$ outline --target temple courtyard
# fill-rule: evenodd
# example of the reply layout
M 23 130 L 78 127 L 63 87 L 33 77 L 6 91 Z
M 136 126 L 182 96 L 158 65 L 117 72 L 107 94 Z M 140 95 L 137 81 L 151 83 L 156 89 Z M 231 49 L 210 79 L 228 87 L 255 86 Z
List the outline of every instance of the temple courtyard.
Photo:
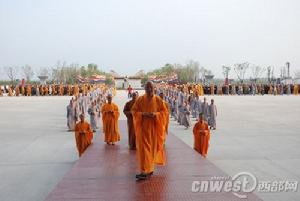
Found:
M 210 146 L 207 160 L 227 174 L 233 176 L 241 172 L 248 172 L 254 175 L 260 181 L 300 181 L 300 96 L 267 96 L 207 96 L 208 102 L 213 97 L 218 109 L 217 124 L 217 130 L 211 132 Z M 44 200 L 47 196 L 70 170 L 78 160 L 78 156 L 75 144 L 74 132 L 67 132 L 66 119 L 66 107 L 71 97 L 0 97 L 0 201 L 35 201 Z M 192 128 L 186 130 L 171 118 L 169 131 L 170 135 L 174 135 L 192 148 L 193 144 Z M 259 192 L 254 193 L 260 198 L 267 201 L 284 200 L 300 200 L 300 192 Z M 125 91 L 118 91 L 113 101 L 117 103 L 121 112 L 125 103 L 128 99 Z M 97 130 L 96 136 L 102 135 L 101 130 Z M 125 120 L 123 113 L 119 120 Z M 173 147 L 170 142 L 167 147 Z M 193 125 L 196 120 L 192 119 Z

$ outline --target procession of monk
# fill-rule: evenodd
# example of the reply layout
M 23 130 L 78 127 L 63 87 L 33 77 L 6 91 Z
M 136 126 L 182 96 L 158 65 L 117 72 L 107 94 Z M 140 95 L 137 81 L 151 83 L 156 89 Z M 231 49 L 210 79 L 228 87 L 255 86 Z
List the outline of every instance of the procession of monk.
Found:
M 151 82 L 145 83 L 145 94 L 140 96 L 136 92 L 132 92 L 130 96 L 131 100 L 126 103 L 123 109 L 123 112 L 127 118 L 128 138 L 128 145 L 130 150 L 135 150 L 137 159 L 137 163 L 140 171 L 136 176 L 136 180 L 144 180 L 149 179 L 154 172 L 156 165 L 165 165 L 166 161 L 165 144 L 167 136 L 170 116 L 174 112 L 169 101 L 174 96 L 175 98 L 175 91 L 171 96 L 171 92 L 165 86 L 155 85 Z M 93 135 L 99 127 L 99 123 L 102 119 L 103 141 L 109 146 L 114 145 L 120 140 L 121 136 L 118 123 L 120 114 L 119 107 L 113 101 L 115 90 L 104 85 L 90 87 L 86 94 L 80 93 L 72 98 L 67 108 L 67 126 L 70 131 L 75 131 L 76 146 L 80 158 L 85 151 L 92 143 Z M 197 122 L 193 130 L 195 142 L 194 149 L 204 157 L 207 155 L 209 143 L 209 136 L 210 130 L 201 111 L 198 115 Z M 89 122 L 84 119 L 89 116 Z M 186 101 L 184 97 L 181 101 Z M 178 88 L 179 93 L 182 89 Z M 181 107 L 180 103 L 176 104 Z
M 300 92 L 300 88 L 298 84 L 282 84 L 284 83 L 276 84 L 260 84 L 256 83 L 244 84 L 226 84 L 222 83 L 216 84 L 212 83 L 208 84 L 200 84 L 188 83 L 186 84 L 179 85 L 173 84 L 168 87 L 176 87 L 180 86 L 189 91 L 199 91 L 198 95 L 263 95 L 298 95 Z M 9 96 L 68 96 L 77 95 L 82 92 L 84 94 L 88 90 L 89 84 L 64 84 L 60 83 L 44 84 L 24 84 L 12 85 L 0 85 L 0 96 L 6 95 Z
M 203 95 L 265 95 L 263 94 L 276 95 L 291 94 L 298 95 L 299 88 L 297 84 L 293 85 L 219 85 L 186 84 L 178 85 L 174 84 L 158 83 L 154 84 L 148 80 L 145 85 L 145 94 L 140 96 L 129 85 L 128 92 L 128 98 L 132 99 L 126 103 L 123 109 L 123 112 L 127 118 L 128 138 L 128 145 L 130 150 L 135 150 L 137 158 L 137 163 L 140 171 L 136 176 L 136 180 L 144 180 L 149 179 L 154 172 L 156 165 L 166 165 L 166 160 L 165 145 L 167 138 L 169 123 L 171 118 L 186 129 L 188 129 L 193 125 L 192 120 L 196 121 L 191 131 L 194 137 L 194 150 L 201 154 L 203 158 L 207 158 L 211 131 L 217 129 L 216 123 L 217 115 L 217 107 L 213 98 L 209 100 Z M 27 84 L 14 87 L 0 87 L 0 97 L 5 93 L 9 96 L 72 96 L 67 108 L 67 126 L 69 131 L 75 132 L 76 147 L 80 158 L 92 143 L 94 134 L 100 127 L 100 122 L 102 122 L 103 140 L 108 146 L 113 146 L 120 141 L 121 137 L 119 126 L 120 108 L 113 102 L 113 98 L 116 93 L 115 87 L 109 87 L 104 84 L 83 84 L 65 85 L 61 84 L 39 85 L 33 85 Z M 85 120 L 89 117 L 89 121 Z

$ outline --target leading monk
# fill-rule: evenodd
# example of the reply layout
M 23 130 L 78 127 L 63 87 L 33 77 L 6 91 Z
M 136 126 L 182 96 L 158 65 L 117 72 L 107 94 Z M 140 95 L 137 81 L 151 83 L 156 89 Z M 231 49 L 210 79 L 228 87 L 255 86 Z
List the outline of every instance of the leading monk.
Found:
M 87 148 L 92 142 L 93 137 L 93 133 L 89 124 L 89 123 L 86 122 L 84 118 L 84 114 L 81 114 L 80 117 L 80 122 L 77 123 L 75 127 L 75 133 L 76 145 L 79 153 L 79 157 L 81 157 L 81 156 Z
M 166 126 L 165 121 L 165 117 L 168 112 L 168 110 L 165 106 L 162 99 L 154 94 L 154 88 L 152 82 L 147 82 L 145 86 L 145 91 L 146 93 L 138 98 L 132 108 L 132 112 L 134 123 L 136 138 L 136 151 L 140 174 L 136 175 L 137 180 L 144 180 L 149 178 L 153 173 L 155 164 L 160 165 L 165 165 L 165 157 L 164 146 Z

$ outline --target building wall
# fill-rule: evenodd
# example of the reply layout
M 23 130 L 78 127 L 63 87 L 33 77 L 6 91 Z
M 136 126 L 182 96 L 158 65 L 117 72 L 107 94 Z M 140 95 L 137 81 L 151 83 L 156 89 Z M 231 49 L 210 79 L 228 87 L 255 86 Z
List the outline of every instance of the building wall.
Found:
M 130 84 L 132 88 L 136 89 L 140 89 L 142 88 L 141 83 L 141 79 L 128 79 L 128 82 L 124 82 L 124 79 L 115 79 L 115 85 L 117 89 L 127 89 Z
M 124 79 L 115 79 L 115 85 L 117 89 L 119 89 L 123 88 Z
M 131 88 L 137 89 L 141 89 L 142 88 L 141 83 L 141 79 L 129 79 L 129 84 L 133 87 Z

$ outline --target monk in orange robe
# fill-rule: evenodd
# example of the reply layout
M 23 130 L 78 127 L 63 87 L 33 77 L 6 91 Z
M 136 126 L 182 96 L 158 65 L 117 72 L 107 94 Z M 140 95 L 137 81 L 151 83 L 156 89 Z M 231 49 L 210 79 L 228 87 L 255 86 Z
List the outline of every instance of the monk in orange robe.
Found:
M 19 96 L 20 94 L 19 86 L 18 84 L 15 88 L 15 96 Z
M 199 152 L 205 159 L 208 152 L 210 136 L 210 131 L 208 127 L 208 123 L 205 121 L 204 120 L 204 116 L 203 114 L 199 114 L 199 120 L 195 125 L 193 129 L 194 139 L 194 149 L 198 152 Z
M 59 95 L 62 96 L 64 95 L 64 90 L 63 85 L 64 84 L 60 83 L 59 88 Z
M 135 131 L 134 127 L 133 118 L 131 110 L 137 98 L 137 94 L 136 93 L 132 93 L 132 100 L 131 100 L 125 104 L 123 111 L 127 118 L 128 136 L 128 140 L 129 148 L 133 150 L 137 149 L 136 148 L 136 142 Z
M 52 93 L 51 95 L 54 96 L 57 94 L 56 89 L 56 87 L 55 82 L 51 85 Z
M 135 176 L 139 180 L 148 179 L 153 173 L 155 164 L 160 165 L 165 165 L 165 154 L 164 150 L 165 134 L 166 129 L 165 126 L 165 117 L 168 111 L 164 104 L 162 99 L 154 94 L 154 88 L 152 82 L 146 82 L 145 88 L 146 94 L 138 98 L 133 106 L 132 111 L 134 122 L 136 137 L 136 151 L 139 168 L 141 173 Z
M 75 84 L 74 86 L 74 90 L 73 95 L 77 97 L 79 94 L 79 88 L 78 84 Z
M 92 142 L 93 137 L 93 133 L 91 129 L 90 124 L 85 121 L 84 119 L 84 115 L 82 113 L 80 116 L 80 122 L 78 122 L 75 126 L 75 133 L 76 145 L 79 153 L 79 157 L 80 157 Z
M 49 89 L 47 85 L 45 85 L 44 88 L 44 95 L 48 96 L 49 94 Z
M 24 85 L 22 85 L 21 90 L 22 97 L 23 96 L 25 96 L 25 89 Z
M 25 95 L 30 96 L 31 96 L 31 85 L 29 84 L 28 83 L 26 88 L 27 94 Z
M 117 105 L 113 103 L 112 102 L 112 96 L 108 94 L 107 99 L 108 103 L 105 103 L 102 107 L 102 111 L 101 109 L 102 115 L 103 127 L 103 131 L 105 135 L 105 137 L 104 141 L 108 144 L 114 145 L 116 143 L 114 142 L 120 141 L 120 136 L 118 123 L 119 115 L 119 110 Z
M 299 91 L 298 93 L 299 90 L 299 87 L 297 83 L 296 85 L 295 83 L 293 93 L 294 95 L 298 95 Z
M 14 86 L 10 86 L 8 90 L 8 96 L 13 96 L 13 89 L 12 91 L 13 87 Z
M 210 94 L 213 95 L 214 95 L 214 86 L 213 82 L 210 86 Z
M 71 96 L 71 92 L 72 88 L 70 84 L 68 84 L 67 88 L 67 92 L 68 96 Z

